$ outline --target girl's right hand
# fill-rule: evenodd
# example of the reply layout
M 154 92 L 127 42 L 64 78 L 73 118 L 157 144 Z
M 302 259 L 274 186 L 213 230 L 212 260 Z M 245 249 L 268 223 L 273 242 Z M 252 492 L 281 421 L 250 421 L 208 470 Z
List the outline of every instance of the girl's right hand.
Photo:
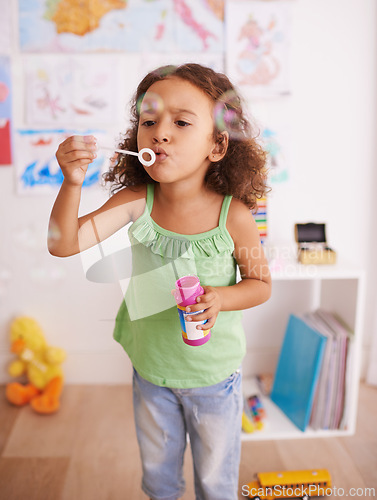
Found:
M 72 185 L 79 186 L 83 184 L 88 166 L 96 157 L 97 146 L 95 137 L 91 136 L 71 136 L 59 145 L 56 155 L 57 160 L 61 168 L 65 181 Z

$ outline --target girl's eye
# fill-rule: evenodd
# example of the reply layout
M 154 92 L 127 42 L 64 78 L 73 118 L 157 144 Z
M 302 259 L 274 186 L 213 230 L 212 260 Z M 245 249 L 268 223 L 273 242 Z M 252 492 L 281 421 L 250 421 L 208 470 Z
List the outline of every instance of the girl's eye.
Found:
M 185 127 L 190 125 L 189 123 L 183 120 L 177 120 L 176 123 L 179 127 Z
M 151 120 L 146 120 L 148 121 L 144 121 L 142 124 L 142 126 L 149 127 L 153 126 L 155 123 L 155 122 Z

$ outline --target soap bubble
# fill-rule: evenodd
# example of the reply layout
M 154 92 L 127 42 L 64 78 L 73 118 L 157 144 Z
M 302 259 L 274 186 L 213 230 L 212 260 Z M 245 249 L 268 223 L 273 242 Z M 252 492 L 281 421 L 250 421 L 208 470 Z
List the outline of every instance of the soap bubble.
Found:
M 166 78 L 171 75 L 176 71 L 177 67 L 178 66 L 174 65 L 169 64 L 169 65 L 162 66 L 152 71 L 152 75 L 153 74 L 159 78 Z
M 61 234 L 58 225 L 52 220 L 50 220 L 50 223 L 48 229 L 48 240 L 54 242 L 58 241 L 61 237 Z
M 220 132 L 227 131 L 231 139 L 241 139 L 245 138 L 244 127 L 244 120 L 242 116 L 242 108 L 240 99 L 236 92 L 232 90 L 228 90 L 218 99 L 214 107 L 214 120 L 217 128 Z
M 137 102 L 137 110 L 139 115 L 143 113 L 144 114 L 158 115 L 162 112 L 164 108 L 164 104 L 162 98 L 157 94 L 153 92 L 149 91 L 148 92 L 140 96 Z
M 12 278 L 12 274 L 10 270 L 4 267 L 0 267 L 0 283 L 4 285 L 9 283 L 10 282 Z
M 29 269 L 29 276 L 32 281 L 40 285 L 50 285 L 54 286 L 55 284 L 64 280 L 66 276 L 66 271 L 60 266 L 51 266 L 42 264 Z
M 23 226 L 17 227 L 13 229 L 13 240 L 16 246 L 25 250 L 31 251 L 36 251 L 46 246 L 45 239 L 45 233 L 42 238 L 40 231 L 33 225 L 31 226 Z
M 22 227 L 24 228 L 18 228 L 13 232 L 13 236 L 15 243 L 22 247 L 27 249 L 31 249 L 35 248 L 36 244 L 36 240 L 35 236 L 33 232 L 30 228 L 26 227 Z
M 6 267 L 4 267 L 0 266 L 0 297 L 5 297 L 7 294 L 9 290 L 9 286 L 12 278 L 12 272 Z

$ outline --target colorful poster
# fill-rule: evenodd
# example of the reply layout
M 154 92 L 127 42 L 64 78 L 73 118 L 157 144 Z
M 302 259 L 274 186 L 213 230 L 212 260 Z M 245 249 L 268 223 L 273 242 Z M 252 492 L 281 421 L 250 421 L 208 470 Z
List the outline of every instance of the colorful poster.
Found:
M 15 145 L 17 153 L 16 158 L 17 194 L 46 194 L 55 193 L 63 181 L 63 175 L 55 156 L 59 144 L 72 135 L 86 135 L 93 134 L 98 139 L 99 143 L 109 142 L 104 131 L 92 130 L 81 131 L 65 130 L 17 130 L 15 137 Z M 108 151 L 99 150 L 97 154 L 97 158 L 89 165 L 83 187 L 88 188 L 99 184 L 102 172 L 108 168 L 110 155 Z
M 223 22 L 224 0 L 106 0 L 106 2 L 98 0 L 19 0 L 20 40 L 21 50 L 29 52 L 71 52 L 106 51 L 147 52 L 151 50 L 156 52 L 185 51 L 195 52 L 223 50 Z
M 120 121 L 121 99 L 119 89 L 122 84 L 122 73 L 121 68 L 122 62 L 118 56 L 106 55 L 108 56 L 99 55 L 93 56 L 88 55 L 84 56 L 29 56 L 24 60 L 25 80 L 27 123 L 33 126 L 59 126 L 63 125 L 76 126 L 110 125 Z
M 0 165 L 10 165 L 12 162 L 11 139 L 11 86 L 10 63 L 9 57 L 5 56 L 0 56 Z
M 226 31 L 227 71 L 228 75 L 237 86 L 247 89 L 248 96 L 263 98 L 290 94 L 290 46 L 291 2 L 279 1 L 235 1 L 227 3 L 226 16 Z

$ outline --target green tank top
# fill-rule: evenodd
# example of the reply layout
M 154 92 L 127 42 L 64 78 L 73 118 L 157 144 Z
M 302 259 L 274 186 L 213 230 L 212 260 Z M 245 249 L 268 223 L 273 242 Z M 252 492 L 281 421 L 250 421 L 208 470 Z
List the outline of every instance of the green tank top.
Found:
M 208 386 L 221 382 L 239 367 L 246 350 L 241 311 L 221 311 L 211 332 L 211 339 L 203 346 L 189 346 L 183 342 L 176 304 L 171 292 L 175 286 L 175 282 L 179 277 L 190 274 L 198 276 L 203 286 L 228 286 L 236 283 L 236 262 L 233 256 L 234 243 L 226 227 L 226 220 L 232 196 L 224 196 L 218 227 L 203 233 L 192 235 L 174 233 L 159 226 L 151 217 L 154 195 L 154 184 L 148 184 L 145 211 L 130 227 L 128 232 L 132 250 L 132 277 L 128 280 L 122 280 L 121 284 L 125 297 L 117 314 L 114 332 L 114 337 L 123 347 L 129 356 L 134 367 L 142 377 L 154 384 L 174 388 L 188 388 Z M 184 215 L 182 215 L 182 227 L 184 231 Z

